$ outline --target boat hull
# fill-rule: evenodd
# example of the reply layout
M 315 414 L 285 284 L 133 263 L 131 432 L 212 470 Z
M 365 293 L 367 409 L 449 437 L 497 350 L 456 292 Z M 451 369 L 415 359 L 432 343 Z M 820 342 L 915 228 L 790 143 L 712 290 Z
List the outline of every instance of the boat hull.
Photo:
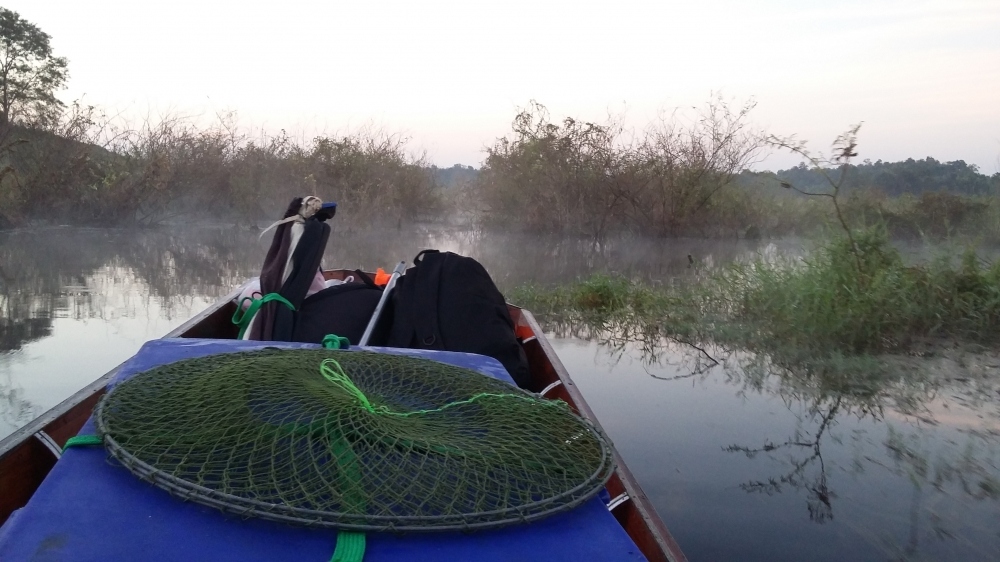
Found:
M 118 372 L 116 368 L 0 442 L 0 524 L 6 521 L 14 511 L 26 505 L 38 487 L 55 464 L 66 441 L 77 433 L 91 415 L 108 382 Z M 615 451 L 616 470 L 606 485 L 611 500 L 609 507 L 616 519 L 646 558 L 651 561 L 681 562 L 687 560 L 619 454 Z M 540 393 L 546 398 L 564 400 L 576 412 L 600 429 L 600 423 L 545 337 L 538 323 L 530 312 L 513 305 L 508 306 L 529 363 L 532 379 L 531 391 Z M 235 339 L 238 332 L 230 320 L 236 308 L 238 289 L 203 312 L 169 333 L 164 337 Z M 343 270 L 326 271 L 328 278 L 341 278 L 350 272 Z

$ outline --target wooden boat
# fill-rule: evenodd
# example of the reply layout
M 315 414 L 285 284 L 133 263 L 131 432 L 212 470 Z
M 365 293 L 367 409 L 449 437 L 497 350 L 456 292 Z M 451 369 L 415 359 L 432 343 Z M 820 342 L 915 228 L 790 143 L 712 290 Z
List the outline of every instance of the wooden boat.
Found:
M 81 429 L 105 390 L 106 383 L 118 372 L 118 367 L 0 442 L 0 526 L 17 510 L 26 505 L 61 455 L 62 446 Z M 608 508 L 642 554 L 651 562 L 683 562 L 686 558 L 621 458 L 615 450 L 617 469 L 605 486 L 610 498 Z M 547 398 L 565 401 L 580 415 L 600 427 L 598 420 L 545 338 L 539 325 L 530 312 L 514 305 L 507 305 L 528 360 L 534 387 L 529 389 Z M 241 287 L 168 334 L 164 338 L 195 338 L 236 339 L 237 331 L 231 320 Z M 342 279 L 352 272 L 344 270 L 331 270 L 324 273 L 328 279 Z

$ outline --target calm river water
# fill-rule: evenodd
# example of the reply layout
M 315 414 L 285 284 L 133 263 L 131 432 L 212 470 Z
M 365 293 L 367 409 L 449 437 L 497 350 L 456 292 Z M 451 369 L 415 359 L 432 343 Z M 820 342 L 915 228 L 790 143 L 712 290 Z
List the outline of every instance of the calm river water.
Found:
M 663 344 L 654 355 L 634 345 L 615 348 L 587 335 L 583 327 L 549 326 L 554 347 L 670 529 L 691 560 L 1000 560 L 1000 365 L 988 361 L 966 365 L 953 376 L 904 376 L 878 382 L 873 393 L 819 391 L 797 373 L 773 372 L 750 356 L 707 350 L 719 363 L 708 362 L 699 350 Z M 0 232 L 0 435 L 1 439 L 133 354 L 145 340 L 160 337 L 258 271 L 269 240 L 258 241 L 256 231 L 215 228 L 128 231 L 100 229 L 52 228 Z M 762 253 L 801 252 L 797 243 L 616 240 L 596 250 L 586 241 L 420 229 L 369 233 L 333 232 L 324 263 L 330 267 L 387 268 L 427 247 L 469 254 L 484 263 L 502 289 L 526 281 L 553 283 L 604 270 L 665 282 L 689 274 L 688 254 L 703 268 Z

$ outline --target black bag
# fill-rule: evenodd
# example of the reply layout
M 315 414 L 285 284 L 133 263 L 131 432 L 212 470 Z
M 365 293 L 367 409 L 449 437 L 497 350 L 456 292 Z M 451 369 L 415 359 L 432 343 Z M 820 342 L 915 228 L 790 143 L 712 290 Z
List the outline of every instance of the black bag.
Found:
M 490 356 L 501 362 L 518 385 L 525 388 L 531 380 L 526 357 L 516 338 L 513 324 L 504 298 L 483 266 L 474 259 L 449 252 L 442 253 L 435 250 L 426 250 L 416 256 L 414 264 L 398 282 L 393 292 L 394 310 L 393 321 L 388 340 L 388 346 L 467 352 Z
M 319 269 L 331 230 L 325 222 L 335 215 L 336 203 L 327 203 L 308 218 L 302 219 L 302 230 L 297 239 L 292 235 L 293 227 L 291 223 L 278 224 L 261 272 L 261 294 L 277 293 L 286 299 L 293 308 L 277 302 L 264 303 L 249 335 L 251 339 L 259 340 L 321 343 L 326 335 L 333 334 L 347 338 L 353 344 L 358 344 L 383 292 L 364 273 L 357 271 L 355 275 L 356 282 L 332 286 L 306 297 Z M 369 341 L 369 345 L 384 345 L 388 335 L 389 322 L 385 310 Z M 305 200 L 299 196 L 291 201 L 283 216 L 286 220 L 302 212 Z M 286 272 L 290 256 L 291 270 Z M 391 321 L 391 309 L 388 316 Z
M 357 345 L 366 328 L 382 294 L 382 290 L 370 287 L 362 283 L 346 283 L 324 289 L 310 296 L 303 301 L 300 311 L 295 316 L 295 324 L 291 341 L 320 343 L 326 335 L 333 334 L 347 338 L 352 345 Z M 369 340 L 368 345 L 384 345 L 387 337 L 388 324 L 385 320 L 392 316 L 382 316 Z

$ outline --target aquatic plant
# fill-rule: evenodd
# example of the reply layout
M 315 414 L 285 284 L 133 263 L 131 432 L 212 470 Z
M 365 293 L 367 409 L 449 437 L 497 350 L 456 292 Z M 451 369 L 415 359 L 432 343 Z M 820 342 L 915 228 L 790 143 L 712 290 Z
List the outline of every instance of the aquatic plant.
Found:
M 989 343 L 1000 334 L 1000 263 L 985 263 L 970 249 L 957 261 L 944 255 L 922 264 L 908 265 L 890 243 L 883 228 L 856 231 L 851 239 L 841 236 L 820 244 L 809 256 L 799 259 L 756 259 L 695 277 L 695 282 L 659 285 L 602 274 L 554 289 L 527 285 L 508 294 L 513 301 L 537 310 L 543 316 L 564 320 L 570 318 L 604 327 L 631 323 L 630 330 L 652 330 L 663 336 L 720 343 L 748 349 L 799 363 L 839 354 L 849 356 L 893 351 L 904 352 L 924 338 L 942 338 Z

